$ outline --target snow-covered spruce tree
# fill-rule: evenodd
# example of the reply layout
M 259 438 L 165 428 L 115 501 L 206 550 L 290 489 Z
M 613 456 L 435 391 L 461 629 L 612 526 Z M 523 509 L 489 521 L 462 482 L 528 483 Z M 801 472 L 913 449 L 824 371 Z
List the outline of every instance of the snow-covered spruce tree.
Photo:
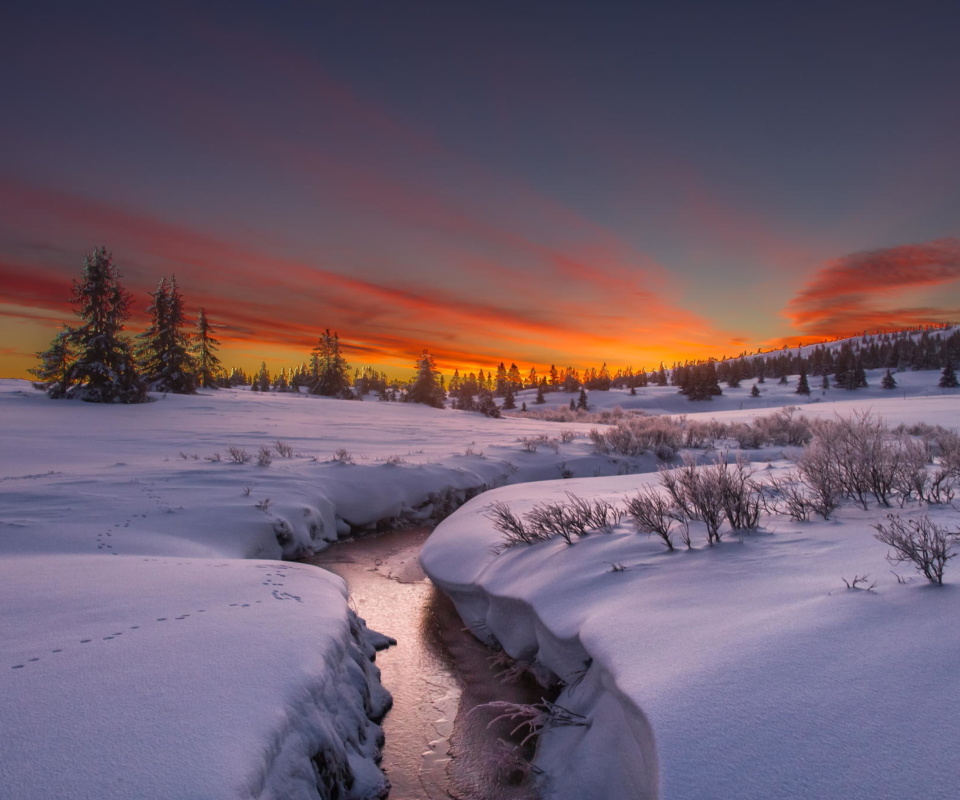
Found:
M 225 372 L 216 353 L 221 343 L 212 335 L 212 331 L 215 327 L 206 316 L 205 310 L 202 306 L 199 310 L 195 329 L 192 338 L 193 342 L 191 350 L 195 366 L 197 384 L 204 388 L 218 388 L 219 382 Z
M 352 398 L 353 394 L 350 390 L 350 366 L 342 356 L 338 333 L 325 329 L 311 355 L 310 366 L 311 380 L 309 390 L 311 394 L 333 397 Z
M 587 396 L 585 390 L 581 388 L 576 405 L 576 409 L 585 411 L 589 410 L 588 401 Z
M 81 278 L 74 280 L 71 302 L 75 307 L 75 313 L 84 321 L 80 326 L 70 329 L 69 340 L 77 355 L 76 360 L 67 369 L 64 381 L 66 397 L 101 403 L 138 403 L 147 401 L 146 389 L 137 370 L 129 342 L 120 335 L 130 314 L 131 294 L 120 284 L 120 275 L 104 246 L 85 257 Z
M 514 392 L 512 384 L 508 382 L 505 389 L 503 406 L 501 407 L 505 410 L 512 410 L 516 409 L 516 405 Z
M 808 395 L 812 394 L 809 385 L 805 366 L 801 366 L 796 391 L 797 394 Z
M 56 335 L 49 348 L 45 351 L 37 353 L 40 363 L 35 367 L 28 370 L 37 380 L 33 383 L 36 388 L 45 390 L 51 398 L 61 398 L 65 396 L 67 388 L 66 378 L 70 366 L 76 358 L 71 345 L 71 328 L 64 326 L 63 330 Z
M 881 380 L 881 388 L 888 390 L 892 390 L 897 387 L 897 383 L 890 369 L 887 369 L 884 376 Z
M 948 361 L 943 370 L 938 385 L 941 388 L 956 388 L 960 385 L 954 368 L 952 363 Z
M 425 349 L 417 361 L 417 375 L 407 392 L 404 401 L 421 403 L 438 408 L 444 408 L 445 394 L 438 381 L 438 374 L 432 357 Z
M 721 395 L 722 391 L 719 385 L 715 364 L 712 360 L 689 367 L 683 377 L 679 394 L 685 394 L 690 400 L 708 400 L 715 396 Z
M 185 394 L 195 394 L 194 364 L 189 349 L 189 341 L 183 330 L 185 322 L 183 301 L 174 276 L 169 281 L 164 276 L 151 294 L 152 302 L 147 311 L 152 316 L 147 329 L 137 336 L 139 344 L 136 353 L 144 380 L 152 391 Z

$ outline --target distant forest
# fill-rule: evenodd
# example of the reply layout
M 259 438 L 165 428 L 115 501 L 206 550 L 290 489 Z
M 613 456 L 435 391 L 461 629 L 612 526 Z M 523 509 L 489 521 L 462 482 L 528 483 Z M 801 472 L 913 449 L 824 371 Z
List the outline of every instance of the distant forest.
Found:
M 301 392 L 353 400 L 372 393 L 383 401 L 401 400 L 443 407 L 448 399 L 454 408 L 499 416 L 500 410 L 516 408 L 515 395 L 522 390 L 536 390 L 535 404 L 543 404 L 548 392 L 580 393 L 575 405 L 586 409 L 586 392 L 673 385 L 691 400 L 706 400 L 722 393 L 721 382 L 732 388 L 747 380 L 759 385 L 770 379 L 786 384 L 788 376 L 798 375 L 796 392 L 809 395 L 811 379 L 817 387 L 854 390 L 867 386 L 866 370 L 886 369 L 880 385 L 890 390 L 896 387 L 895 373 L 907 370 L 942 370 L 939 386 L 957 387 L 954 367 L 960 359 L 960 330 L 944 325 L 863 335 L 855 338 L 728 358 L 680 362 L 650 370 L 629 367 L 611 372 L 606 363 L 580 371 L 572 366 L 522 372 L 515 362 L 461 375 L 458 368 L 448 380 L 438 372 L 431 354 L 425 349 L 417 360 L 415 377 L 408 381 L 392 379 L 368 366 L 352 369 L 344 357 L 338 333 L 325 330 L 304 362 L 271 375 L 265 363 L 251 376 L 240 368 L 224 369 L 217 354 L 220 343 L 212 336 L 216 326 L 201 308 L 189 333 L 183 299 L 174 277 L 163 277 L 150 296 L 148 328 L 130 339 L 122 333 L 133 301 L 105 247 L 85 257 L 82 276 L 74 281 L 71 302 L 82 324 L 62 327 L 33 370 L 36 385 L 54 398 L 78 398 L 93 402 L 145 402 L 148 391 L 194 394 L 198 388 L 247 386 L 259 392 Z

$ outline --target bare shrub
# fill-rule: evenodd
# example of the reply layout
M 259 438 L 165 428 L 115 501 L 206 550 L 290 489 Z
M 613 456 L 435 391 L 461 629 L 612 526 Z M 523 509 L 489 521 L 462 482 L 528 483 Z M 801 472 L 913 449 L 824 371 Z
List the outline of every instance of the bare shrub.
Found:
M 767 442 L 768 438 L 767 433 L 759 427 L 752 426 L 746 423 L 732 423 L 729 427 L 727 432 L 729 437 L 735 439 L 741 448 L 746 449 L 756 449 L 761 447 Z
M 600 530 L 608 533 L 621 522 L 624 511 L 605 500 L 598 498 L 591 502 L 577 496 L 570 492 L 565 492 L 571 503 L 571 510 L 578 519 L 583 519 L 587 530 Z
M 928 580 L 939 585 L 943 584 L 943 574 L 947 561 L 955 555 L 951 550 L 960 537 L 960 528 L 956 531 L 949 531 L 935 523 L 925 514 L 914 520 L 903 520 L 899 515 L 887 514 L 887 524 L 878 523 L 873 526 L 877 531 L 875 538 L 892 548 L 886 559 L 893 563 L 911 562 Z
M 815 512 L 814 504 L 808 498 L 801 485 L 796 482 L 796 475 L 777 478 L 771 478 L 767 485 L 768 489 L 779 502 L 775 509 L 777 513 L 786 513 L 794 520 L 800 522 L 808 521 Z
M 282 458 L 293 458 L 294 454 L 294 449 L 289 443 L 278 440 L 274 444 L 274 448 L 278 456 Z
M 724 485 L 714 467 L 698 468 L 695 459 L 689 454 L 684 453 L 682 466 L 672 469 L 661 468 L 660 473 L 661 482 L 667 490 L 676 506 L 681 509 L 685 517 L 702 521 L 706 525 L 708 541 L 711 545 L 721 540 L 720 528 L 725 518 L 724 497 Z M 725 471 L 725 465 L 719 464 L 715 465 Z
M 554 502 L 537 503 L 525 516 L 527 524 L 546 540 L 555 536 L 562 538 L 568 545 L 573 545 L 573 536 L 585 536 L 588 531 L 587 520 L 581 509 Z
M 250 454 L 243 448 L 231 446 L 227 452 L 232 462 L 239 464 L 245 464 L 250 462 L 251 458 Z
M 706 469 L 715 471 L 715 480 L 719 483 L 724 511 L 731 528 L 735 530 L 752 530 L 757 529 L 764 504 L 762 492 L 756 482 L 752 481 L 753 470 L 749 466 L 749 462 L 743 454 L 739 454 L 732 466 L 725 463 L 725 458 L 722 453 L 717 464 Z
M 561 429 L 559 432 L 559 438 L 562 443 L 569 443 L 575 440 L 579 436 L 578 432 L 572 429 Z
M 219 452 L 215 452 L 210 456 L 206 456 L 206 460 L 211 462 L 216 463 L 221 461 L 221 455 Z
M 355 463 L 353 455 L 344 448 L 339 448 L 334 452 L 332 459 L 335 462 L 346 464 L 351 464 Z
M 797 474 L 800 480 L 810 491 L 810 501 L 816 513 L 828 520 L 830 515 L 839 505 L 843 494 L 841 481 L 837 465 L 834 461 L 830 448 L 821 439 L 804 449 L 797 460 L 798 470 Z
M 501 712 L 488 724 L 487 728 L 501 720 L 520 721 L 511 731 L 511 735 L 517 735 L 526 728 L 526 733 L 520 743 L 521 747 L 537 736 L 545 729 L 569 726 L 589 727 L 589 722 L 585 717 L 545 699 L 536 704 L 519 704 L 502 701 L 495 701 L 476 706 L 470 713 L 480 708 L 490 708 Z
M 845 578 L 841 578 L 848 589 L 871 591 L 877 587 L 877 581 L 874 581 L 868 585 L 869 576 L 865 573 L 863 576 L 855 575 L 853 579 L 849 581 Z
M 483 515 L 490 520 L 503 537 L 505 542 L 497 549 L 497 553 L 509 547 L 521 544 L 532 544 L 544 539 L 538 532 L 528 529 L 520 518 L 512 513 L 509 507 L 500 500 L 485 509 Z
M 255 504 L 258 509 L 265 512 L 268 510 L 272 500 L 268 497 L 259 502 Z
M 636 417 L 626 418 L 607 430 L 591 429 L 590 435 L 595 451 L 602 454 L 615 453 L 628 456 L 638 456 L 651 449 L 663 460 L 669 459 L 684 445 L 686 436 L 683 420 L 665 416 L 658 417 Z
M 677 513 L 667 496 L 652 487 L 645 487 L 632 497 L 626 498 L 627 512 L 632 517 L 634 525 L 638 532 L 658 535 L 668 550 L 673 551 L 672 531 L 677 518 Z
M 271 448 L 265 445 L 261 445 L 258 451 L 257 458 L 257 465 L 264 467 L 269 466 L 272 462 L 272 452 Z
M 766 441 L 778 446 L 799 446 L 807 444 L 813 439 L 814 431 L 812 423 L 802 414 L 798 414 L 799 408 L 795 406 L 787 406 L 771 414 L 755 418 L 752 425 L 764 434 Z
M 399 455 L 394 454 L 386 458 L 384 464 L 391 466 L 397 466 L 406 463 L 404 458 Z

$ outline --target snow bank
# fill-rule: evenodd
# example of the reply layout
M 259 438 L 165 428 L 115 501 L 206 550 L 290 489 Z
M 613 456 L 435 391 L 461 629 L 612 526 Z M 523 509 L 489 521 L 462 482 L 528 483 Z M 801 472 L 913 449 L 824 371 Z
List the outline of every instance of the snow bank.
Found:
M 0 563 L 2 657 L 0 711 L 4 724 L 0 778 L 5 798 L 71 797 L 82 798 L 317 798 L 318 771 L 313 762 L 338 768 L 351 797 L 373 797 L 385 791 L 385 780 L 375 765 L 382 734 L 372 719 L 385 713 L 389 698 L 381 687 L 361 622 L 349 613 L 344 584 L 316 568 L 270 561 L 87 555 L 7 555 Z
M 420 557 L 432 580 L 451 595 L 469 626 L 480 636 L 497 640 L 508 653 L 562 679 L 567 685 L 557 703 L 588 718 L 590 727 L 556 727 L 542 737 L 537 763 L 549 776 L 545 794 L 552 798 L 830 798 L 851 797 L 890 798 L 953 796 L 960 762 L 955 747 L 960 706 L 960 598 L 955 585 L 933 588 L 904 565 L 895 570 L 906 583 L 898 583 L 871 528 L 882 512 L 843 509 L 832 522 L 795 523 L 784 517 L 768 518 L 766 530 L 707 547 L 704 535 L 691 551 L 671 552 L 624 524 L 609 534 L 594 534 L 569 546 L 559 540 L 492 553 L 501 540 L 483 510 L 498 499 L 519 513 L 542 500 L 563 500 L 562 490 L 613 501 L 657 479 L 651 475 L 505 487 L 473 500 L 434 530 Z M 878 583 L 874 591 L 847 590 L 842 579 L 867 574 Z M 956 526 L 956 513 L 952 509 L 936 511 L 942 522 Z

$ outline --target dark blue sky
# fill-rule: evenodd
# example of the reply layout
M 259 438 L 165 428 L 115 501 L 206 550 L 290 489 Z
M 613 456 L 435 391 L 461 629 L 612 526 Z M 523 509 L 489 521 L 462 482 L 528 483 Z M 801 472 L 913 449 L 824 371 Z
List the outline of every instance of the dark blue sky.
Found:
M 84 254 L 102 242 L 112 249 L 130 287 L 142 295 L 164 274 L 176 273 L 187 299 L 227 325 L 228 361 L 299 361 L 324 327 L 339 329 L 356 363 L 404 364 L 426 344 L 451 366 L 497 362 L 645 365 L 674 358 L 701 357 L 872 328 L 958 319 L 960 190 L 959 13 L 956 3 L 671 3 L 316 3 L 88 4 L 39 2 L 3 12 L 0 83 L 5 119 L 0 134 L 0 260 L 7 297 L 0 302 L 0 373 L 21 372 L 70 312 L 64 301 Z

